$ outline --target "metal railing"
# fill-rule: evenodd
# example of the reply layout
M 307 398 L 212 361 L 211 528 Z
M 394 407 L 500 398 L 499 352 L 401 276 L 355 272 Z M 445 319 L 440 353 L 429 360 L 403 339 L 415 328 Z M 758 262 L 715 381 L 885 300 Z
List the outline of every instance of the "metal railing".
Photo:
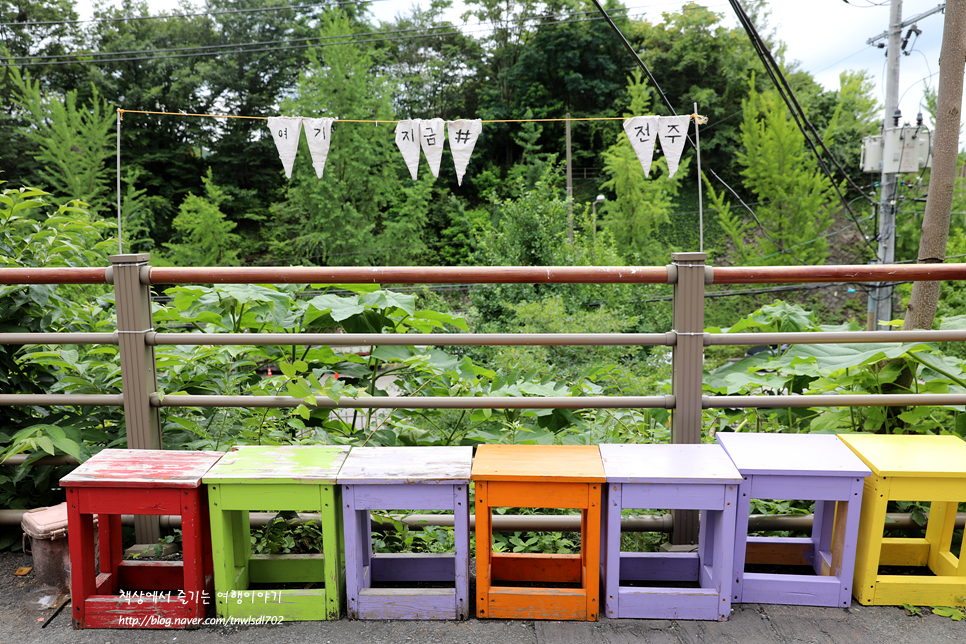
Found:
M 119 346 L 123 393 L 116 395 L 0 394 L 0 405 L 122 405 L 130 448 L 161 449 L 159 407 L 296 407 L 305 401 L 287 396 L 213 396 L 183 395 L 158 397 L 154 347 L 164 345 L 387 345 L 468 346 L 491 345 L 544 346 L 667 346 L 672 348 L 672 394 L 663 396 L 509 397 L 399 397 L 317 399 L 318 407 L 407 409 L 426 408 L 470 409 L 551 408 L 659 408 L 671 410 L 671 442 L 699 443 L 703 408 L 743 408 L 944 405 L 966 405 L 965 394 L 892 394 L 780 396 L 765 395 L 707 396 L 702 394 L 703 347 L 729 345 L 903 342 L 966 342 L 966 331 L 892 331 L 710 334 L 704 332 L 705 289 L 708 284 L 772 284 L 966 280 L 966 264 L 938 264 L 869 266 L 710 267 L 704 253 L 674 253 L 672 264 L 662 267 L 206 267 L 179 268 L 150 267 L 148 254 L 113 255 L 107 268 L 0 268 L 0 284 L 113 284 L 118 327 L 114 333 L 0 333 L 0 345 L 106 344 Z M 159 333 L 153 329 L 150 286 L 198 284 L 263 284 L 267 283 L 460 284 L 672 284 L 672 329 L 665 333 L 639 334 L 590 333 L 570 334 L 308 334 Z M 697 535 L 697 513 L 675 512 L 675 543 L 688 543 Z M 136 522 L 141 543 L 157 540 L 157 521 Z

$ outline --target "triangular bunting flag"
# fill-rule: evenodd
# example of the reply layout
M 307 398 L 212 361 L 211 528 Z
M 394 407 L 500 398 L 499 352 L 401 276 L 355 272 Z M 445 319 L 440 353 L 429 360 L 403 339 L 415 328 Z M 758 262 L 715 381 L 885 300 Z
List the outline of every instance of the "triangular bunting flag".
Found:
M 658 116 L 635 116 L 624 121 L 623 128 L 642 166 L 646 178 L 649 174 L 652 162 L 655 143 L 657 138 Z
M 421 122 L 418 118 L 414 120 L 403 120 L 398 122 L 395 131 L 395 141 L 411 174 L 413 180 L 417 180 L 417 174 L 419 161 L 420 143 L 418 138 Z
M 462 119 L 447 122 L 446 127 L 459 185 L 461 185 L 470 158 L 482 129 L 482 123 L 480 119 L 472 120 Z
M 438 178 L 444 144 L 444 121 L 440 118 L 422 120 L 419 129 L 421 146 L 434 177 Z
M 658 127 L 662 149 L 665 156 L 668 168 L 668 178 L 673 177 L 678 169 L 680 159 L 684 149 L 691 117 L 689 114 L 684 116 L 660 117 Z
M 334 118 L 305 118 L 303 123 L 314 167 L 318 178 L 322 178 L 331 142 L 331 129 Z
M 291 178 L 294 163 L 298 147 L 302 120 L 300 117 L 268 117 L 268 124 L 277 148 L 287 178 Z

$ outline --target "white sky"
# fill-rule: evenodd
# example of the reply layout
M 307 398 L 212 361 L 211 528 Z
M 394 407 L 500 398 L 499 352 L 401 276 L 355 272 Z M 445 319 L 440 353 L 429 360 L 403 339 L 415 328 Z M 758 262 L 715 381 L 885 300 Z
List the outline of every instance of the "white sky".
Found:
M 869 71 L 877 86 L 878 100 L 882 103 L 884 90 L 885 50 L 866 45 L 866 40 L 886 30 L 888 25 L 889 7 L 887 0 L 849 0 L 851 4 L 838 0 L 771 0 L 770 26 L 787 45 L 786 59 L 799 61 L 801 68 L 809 72 L 827 89 L 838 89 L 841 71 L 864 69 Z M 943 13 L 936 13 L 918 22 L 918 26 L 923 32 L 908 55 L 900 57 L 900 106 L 904 120 L 914 121 L 922 96 L 922 89 L 929 82 L 934 88 L 938 80 L 938 61 L 942 38 Z M 685 3 L 679 0 L 624 0 L 631 15 L 659 23 L 662 12 L 675 11 Z M 416 0 L 374 0 L 370 6 L 377 20 L 388 21 L 420 2 Z M 939 0 L 904 0 L 902 13 L 905 20 L 942 4 Z M 726 26 L 737 26 L 729 3 L 722 0 L 710 0 L 704 4 L 714 11 L 725 15 Z M 178 5 L 176 0 L 147 0 L 153 12 L 174 11 Z M 445 16 L 460 25 L 459 15 L 465 10 L 461 0 L 455 0 L 454 7 Z M 78 0 L 78 10 L 82 18 L 90 17 L 90 0 Z M 661 73 L 658 68 L 651 71 L 660 84 Z M 615 38 L 614 48 L 622 49 Z M 422 0 L 423 6 L 428 6 L 428 0 Z

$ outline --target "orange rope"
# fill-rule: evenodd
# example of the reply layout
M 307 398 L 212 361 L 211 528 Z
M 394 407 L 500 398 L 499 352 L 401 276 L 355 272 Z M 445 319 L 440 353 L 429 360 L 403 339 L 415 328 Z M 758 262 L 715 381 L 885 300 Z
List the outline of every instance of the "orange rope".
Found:
M 269 117 L 247 116 L 220 114 L 206 114 L 175 112 L 131 110 L 118 109 L 117 111 L 122 119 L 125 113 L 138 114 L 198 117 L 248 119 L 259 120 L 267 120 Z M 592 121 L 625 120 L 626 117 L 585 117 L 580 118 L 513 119 L 497 120 L 483 120 L 482 123 L 513 123 L 538 122 Z M 367 120 L 337 119 L 337 123 L 349 123 L 398 124 L 400 120 Z M 695 118 L 696 114 L 690 114 L 691 118 Z

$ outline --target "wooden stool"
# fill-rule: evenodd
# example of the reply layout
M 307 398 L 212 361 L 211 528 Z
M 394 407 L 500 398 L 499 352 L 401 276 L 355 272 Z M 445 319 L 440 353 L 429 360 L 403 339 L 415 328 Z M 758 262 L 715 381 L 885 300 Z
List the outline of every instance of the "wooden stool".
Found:
M 603 501 L 606 508 L 603 543 L 603 566 L 606 615 L 612 618 L 696 619 L 726 621 L 730 615 L 737 497 L 741 476 L 724 451 L 717 445 L 603 445 L 599 447 L 606 477 Z M 621 512 L 624 508 L 701 510 L 698 552 L 621 552 Z M 624 581 L 696 582 L 699 587 L 636 586 L 620 585 Z
M 476 497 L 477 617 L 592 621 L 597 620 L 599 601 L 600 500 L 604 474 L 598 448 L 594 446 L 481 445 L 477 449 L 472 471 Z M 581 555 L 553 554 L 493 553 L 491 511 L 493 507 L 568 508 L 581 509 Z M 580 588 L 542 587 L 512 587 L 499 582 L 535 582 L 545 584 L 580 584 Z
M 281 617 L 286 621 L 339 619 L 340 614 L 342 556 L 339 542 L 341 531 L 338 524 L 340 496 L 336 481 L 338 472 L 350 448 L 345 446 L 243 446 L 230 451 L 204 478 L 209 497 L 217 608 L 219 616 L 236 618 Z M 319 511 L 323 541 L 323 554 L 258 555 L 251 552 L 249 511 Z M 297 583 L 306 585 L 298 589 L 284 589 L 279 586 Z M 264 584 L 265 588 L 251 588 L 251 584 Z M 310 588 L 320 582 L 325 588 Z
M 864 478 L 871 473 L 834 435 L 801 434 L 718 433 L 716 437 L 744 478 L 739 490 L 735 541 L 733 602 L 846 607 L 851 604 L 851 591 Z M 812 532 L 809 538 L 748 537 L 750 502 L 754 499 L 815 500 Z M 745 572 L 746 564 L 809 566 L 814 570 L 814 575 Z
M 469 532 L 468 491 L 472 460 L 472 447 L 397 447 L 353 448 L 340 471 L 338 482 L 342 488 L 345 540 L 347 611 L 350 618 L 367 619 L 464 619 L 468 618 L 469 558 Z M 445 510 L 453 512 L 455 532 L 454 553 L 424 553 L 372 554 L 370 510 Z M 433 588 L 417 588 L 418 582 L 444 582 L 453 587 Z M 393 587 L 377 587 L 383 582 L 393 582 Z
M 853 594 L 860 603 L 870 605 L 899 605 L 905 603 L 916 605 L 966 606 L 966 552 L 962 548 L 958 558 L 950 552 L 958 504 L 966 501 L 966 442 L 954 436 L 853 434 L 839 436 L 873 471 L 866 484 L 862 506 Z M 930 510 L 924 538 L 884 538 L 886 511 L 889 501 L 930 501 Z M 927 567 L 936 576 L 879 574 L 879 565 Z
M 201 486 L 202 477 L 220 458 L 220 453 L 121 449 L 105 449 L 84 463 L 60 481 L 67 494 L 73 625 L 77 628 L 181 628 L 198 626 L 206 615 L 212 587 L 212 564 L 205 488 Z M 149 561 L 123 560 L 121 514 L 148 515 L 177 515 L 181 517 L 183 561 Z M 95 571 L 95 557 L 93 516 L 98 515 L 100 574 Z

